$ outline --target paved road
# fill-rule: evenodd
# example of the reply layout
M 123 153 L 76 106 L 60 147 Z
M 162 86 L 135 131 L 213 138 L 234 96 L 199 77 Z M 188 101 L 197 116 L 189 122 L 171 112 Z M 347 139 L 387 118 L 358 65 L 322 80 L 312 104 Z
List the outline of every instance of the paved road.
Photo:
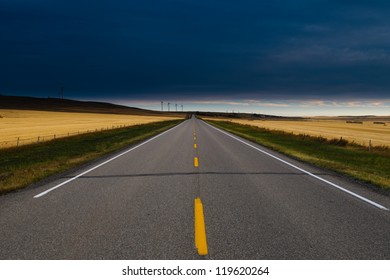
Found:
M 357 184 L 330 173 L 296 161 L 251 143 L 234 138 L 198 120 L 193 118 L 134 149 L 128 150 L 107 163 L 107 158 L 38 187 L 33 187 L 0 197 L 0 259 L 241 259 L 390 259 L 390 212 L 379 208 L 361 199 L 367 199 L 390 209 L 390 198 L 365 189 Z M 199 196 L 203 204 L 208 250 L 207 256 L 199 256 L 194 244 L 194 200 Z M 318 176 L 343 188 L 339 189 L 313 176 Z M 195 167 L 195 157 L 199 159 Z M 265 154 L 257 149 L 270 153 Z

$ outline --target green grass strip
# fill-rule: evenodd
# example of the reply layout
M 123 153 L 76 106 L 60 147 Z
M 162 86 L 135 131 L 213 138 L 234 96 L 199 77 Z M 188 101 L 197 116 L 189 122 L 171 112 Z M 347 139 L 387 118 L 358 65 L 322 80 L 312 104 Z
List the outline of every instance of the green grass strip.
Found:
M 384 189 L 390 190 L 390 149 L 387 147 L 375 147 L 370 151 L 365 147 L 354 144 L 342 139 L 334 139 L 328 140 L 322 137 L 316 137 L 305 135 L 296 135 L 282 131 L 278 131 L 247 125 L 243 125 L 231 122 L 223 121 L 207 121 L 216 126 L 239 136 L 297 159 L 347 175 L 380 187 Z
M 5 149 L 0 150 L 0 194 L 25 187 L 54 174 L 65 171 L 107 154 L 142 141 L 160 133 L 180 123 L 183 120 L 171 120 L 169 121 L 164 121 L 99 132 L 96 132 L 63 138 L 41 143 Z

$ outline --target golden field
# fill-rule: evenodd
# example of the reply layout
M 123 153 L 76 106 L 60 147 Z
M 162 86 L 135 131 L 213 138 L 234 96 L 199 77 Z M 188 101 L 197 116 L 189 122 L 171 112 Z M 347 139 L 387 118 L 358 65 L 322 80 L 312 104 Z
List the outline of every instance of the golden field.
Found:
M 122 126 L 128 126 L 166 120 L 177 119 L 176 117 L 156 116 L 128 115 L 85 113 L 55 112 L 22 110 L 0 109 L 0 148 L 9 147 L 37 142 L 39 136 L 39 141 L 47 141 L 56 138 L 99 130 L 116 128 Z
M 237 123 L 255 126 L 273 130 L 279 130 L 289 132 L 296 134 L 305 134 L 313 136 L 321 136 L 325 138 L 331 139 L 335 138 L 339 139 L 341 137 L 349 141 L 353 141 L 358 144 L 368 146 L 370 139 L 373 146 L 390 146 L 390 118 L 385 117 L 379 118 L 359 119 L 355 120 L 363 122 L 362 124 L 358 123 L 347 123 L 347 121 L 351 121 L 351 119 L 327 118 L 312 118 L 301 120 L 256 120 L 234 119 L 224 119 Z M 378 121 L 386 123 L 384 124 L 373 124 Z M 219 118 L 214 120 L 223 120 Z

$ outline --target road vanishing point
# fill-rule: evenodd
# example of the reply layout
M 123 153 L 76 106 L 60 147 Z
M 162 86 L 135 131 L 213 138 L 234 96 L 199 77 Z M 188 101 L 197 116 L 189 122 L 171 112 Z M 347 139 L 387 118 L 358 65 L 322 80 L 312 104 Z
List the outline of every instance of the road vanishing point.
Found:
M 365 188 L 360 184 L 336 174 L 290 158 L 216 128 L 194 117 L 148 140 L 72 171 L 52 178 L 43 183 L 0 197 L 0 259 L 390 259 L 390 198 Z

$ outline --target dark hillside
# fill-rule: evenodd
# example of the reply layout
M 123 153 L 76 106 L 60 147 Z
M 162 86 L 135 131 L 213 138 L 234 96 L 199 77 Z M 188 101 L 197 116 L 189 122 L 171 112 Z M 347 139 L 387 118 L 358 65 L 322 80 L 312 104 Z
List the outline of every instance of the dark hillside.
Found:
M 142 109 L 101 102 L 71 100 L 67 99 L 49 98 L 22 97 L 18 96 L 8 96 L 0 95 L 0 109 L 36 110 L 41 111 L 70 112 L 93 113 L 118 114 L 135 115 L 160 115 L 181 116 L 185 115 L 178 112 L 163 112 Z

